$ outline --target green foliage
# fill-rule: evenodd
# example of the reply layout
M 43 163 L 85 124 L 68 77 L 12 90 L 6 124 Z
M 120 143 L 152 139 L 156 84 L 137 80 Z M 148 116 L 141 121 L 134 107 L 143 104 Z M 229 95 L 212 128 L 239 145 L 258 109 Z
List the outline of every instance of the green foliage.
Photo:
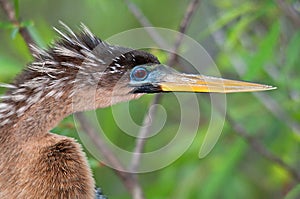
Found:
M 14 9 L 16 18 L 18 21 L 20 17 L 19 12 L 20 14 L 19 9 L 19 0 L 14 0 L 14 7 L 15 11 Z
M 245 15 L 249 12 L 251 12 L 255 11 L 255 6 L 253 2 L 249 1 L 249 2 L 244 3 L 237 7 L 233 7 L 222 15 L 220 18 L 213 23 L 209 25 L 207 29 L 204 31 L 202 33 L 203 36 L 207 36 L 222 28 L 233 21 L 234 20 L 243 15 Z
M 300 31 L 296 31 L 292 36 L 287 46 L 285 54 L 286 62 L 284 63 L 286 63 L 282 70 L 281 81 L 284 85 L 284 81 L 285 81 L 289 80 L 285 77 L 287 77 L 290 75 L 295 76 L 297 73 L 299 64 L 300 64 L 299 58 L 300 50 L 300 46 L 298 45 L 300 42 Z M 288 86 L 292 86 L 291 90 L 292 89 L 300 89 L 299 85 L 297 81 L 293 81 L 295 82 L 290 82 L 292 83 Z
M 245 74 L 245 78 L 248 79 L 253 79 L 258 72 L 261 68 L 261 66 L 262 66 L 268 63 L 274 59 L 276 55 L 275 49 L 276 49 L 279 37 L 280 29 L 279 22 L 275 22 L 271 27 L 269 31 L 265 36 L 263 40 L 258 44 L 257 51 L 249 57 L 248 58 L 247 62 L 248 70 Z

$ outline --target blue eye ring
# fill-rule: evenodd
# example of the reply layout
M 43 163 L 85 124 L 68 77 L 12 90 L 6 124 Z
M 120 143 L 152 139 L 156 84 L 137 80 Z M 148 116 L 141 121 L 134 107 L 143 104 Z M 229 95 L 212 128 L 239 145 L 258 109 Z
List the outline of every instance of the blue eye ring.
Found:
M 144 67 L 137 67 L 136 69 L 135 67 L 131 73 L 131 78 L 136 81 L 141 81 L 145 80 L 148 76 L 148 72 L 149 73 Z

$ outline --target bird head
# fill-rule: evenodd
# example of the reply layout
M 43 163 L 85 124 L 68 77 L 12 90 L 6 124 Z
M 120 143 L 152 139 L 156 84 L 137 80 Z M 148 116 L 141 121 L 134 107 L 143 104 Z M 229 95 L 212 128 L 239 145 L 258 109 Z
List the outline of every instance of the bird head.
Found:
M 188 74 L 179 72 L 170 67 L 166 65 L 160 64 L 156 64 L 154 65 L 140 65 L 133 68 L 130 73 L 130 81 L 128 86 L 133 88 L 132 93 L 146 93 L 169 92 L 190 92 L 213 93 L 224 93 L 245 92 L 249 92 L 269 90 L 274 89 L 274 87 L 266 85 L 248 82 L 232 80 L 208 76 L 203 75 L 199 74 Z
M 39 49 L 35 49 L 35 62 L 28 66 L 30 70 L 35 72 L 35 76 L 39 74 L 44 77 L 46 76 L 54 81 L 59 81 L 61 85 L 72 85 L 69 90 L 77 90 L 71 92 L 71 96 L 76 96 L 75 103 L 80 104 L 76 110 L 82 110 L 91 109 L 108 106 L 116 103 L 137 98 L 144 94 L 150 93 L 171 92 L 186 92 L 219 93 L 247 92 L 262 91 L 274 89 L 274 87 L 261 84 L 232 80 L 207 76 L 200 74 L 188 74 L 179 72 L 169 66 L 160 63 L 158 59 L 153 55 L 147 52 L 109 44 L 101 40 L 92 34 L 88 28 L 83 25 L 80 33 L 76 34 L 70 28 L 63 24 L 67 32 L 56 30 L 61 36 L 61 39 L 54 43 L 52 47 L 46 51 Z M 94 103 L 93 107 L 88 105 Z M 64 79 L 67 83 L 63 84 Z

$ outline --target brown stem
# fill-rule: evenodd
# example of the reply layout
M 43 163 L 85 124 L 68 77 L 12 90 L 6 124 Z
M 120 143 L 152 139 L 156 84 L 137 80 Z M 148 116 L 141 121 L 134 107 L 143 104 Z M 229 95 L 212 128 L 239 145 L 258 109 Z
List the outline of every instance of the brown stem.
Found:
M 145 144 L 147 135 L 149 135 L 151 129 L 151 125 L 149 125 L 145 127 L 142 127 L 140 131 L 136 140 L 136 144 L 134 152 L 131 163 L 131 171 L 136 172 L 140 163 L 140 161 L 141 155 L 144 149 Z M 179 47 L 180 46 L 182 42 L 183 34 L 186 32 L 187 28 L 191 21 L 192 16 L 196 10 L 198 6 L 199 2 L 199 0 L 192 0 L 188 6 L 185 12 L 185 14 L 182 21 L 180 25 L 178 37 L 177 38 L 172 52 L 177 52 Z M 154 118 L 156 114 L 157 110 L 158 109 L 155 109 L 151 111 L 148 111 L 143 120 L 143 126 L 145 126 L 148 122 L 149 118 Z M 158 103 L 161 100 L 162 96 L 161 94 L 157 94 L 154 98 L 149 107 L 153 106 L 153 105 Z M 169 58 L 167 65 L 174 65 L 171 63 L 175 63 L 176 60 L 176 53 L 173 53 Z
M 27 46 L 31 53 L 33 53 L 31 48 L 30 45 L 35 45 L 35 42 L 29 32 L 25 27 L 22 27 L 20 23 L 16 17 L 14 10 L 12 6 L 9 2 L 10 1 L 4 0 L 0 0 L 0 5 L 1 7 L 4 11 L 9 21 L 15 25 L 19 30 L 20 35 L 22 36 Z
M 291 167 L 287 164 L 280 158 L 268 150 L 258 139 L 254 137 L 249 135 L 244 127 L 235 121 L 234 120 L 230 115 L 231 114 L 227 114 L 227 122 L 232 126 L 236 133 L 244 139 L 255 151 L 268 160 L 277 164 L 287 171 L 296 181 L 300 182 L 300 173 L 295 169 Z
M 294 25 L 299 28 L 300 28 L 300 16 L 294 8 L 289 5 L 286 1 L 282 0 L 276 0 L 278 6 L 287 18 L 289 18 Z
M 129 10 L 135 17 L 138 21 L 143 27 L 154 27 L 148 19 L 136 5 L 129 0 L 124 0 Z M 156 44 L 158 44 L 158 46 L 163 47 L 167 46 L 164 40 L 160 35 L 159 33 L 152 29 L 146 29 L 146 31 Z
M 175 63 L 177 59 L 177 53 L 182 42 L 183 37 L 185 32 L 186 32 L 187 28 L 191 21 L 192 17 L 196 10 L 200 2 L 200 0 L 192 0 L 188 6 L 182 21 L 181 22 L 180 26 L 178 31 L 183 34 L 178 34 L 175 44 L 171 52 L 175 52 L 169 56 L 168 63 L 169 66 L 173 66 Z
M 129 169 L 133 172 L 136 172 L 138 169 L 140 162 L 142 153 L 144 149 L 145 144 L 147 139 L 147 135 L 149 135 L 151 128 L 150 129 L 151 124 L 149 124 L 149 121 L 151 118 L 155 117 L 157 110 L 155 109 L 151 111 L 150 112 L 150 107 L 151 107 L 156 104 L 158 104 L 162 96 L 161 94 L 157 94 L 154 98 L 149 107 L 148 110 L 147 114 L 144 117 L 143 123 L 143 127 L 141 128 L 137 138 L 136 140 L 136 144 L 132 158 L 131 165 L 131 169 Z M 148 123 L 148 126 L 145 125 L 147 125 Z
M 121 180 L 124 185 L 131 194 L 132 195 L 134 199 L 142 199 L 144 198 L 142 190 L 134 175 L 131 174 L 126 172 L 122 172 L 125 170 L 122 164 L 121 163 L 114 154 L 106 145 L 103 141 L 103 140 L 99 139 L 98 133 L 92 125 L 88 120 L 83 113 L 77 113 L 73 115 L 75 115 L 76 119 L 80 122 L 80 126 L 82 130 L 86 133 L 97 149 L 97 150 L 102 151 L 101 152 L 103 156 L 109 163 L 113 167 L 116 174 Z M 136 195 L 135 197 L 133 196 Z

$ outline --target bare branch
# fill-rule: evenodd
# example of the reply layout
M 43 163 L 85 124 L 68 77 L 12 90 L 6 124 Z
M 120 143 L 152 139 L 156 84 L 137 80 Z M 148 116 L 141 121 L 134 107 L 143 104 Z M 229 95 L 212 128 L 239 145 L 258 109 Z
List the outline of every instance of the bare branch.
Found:
M 280 158 L 271 152 L 255 137 L 249 135 L 244 127 L 235 121 L 234 120 L 230 115 L 231 114 L 227 114 L 227 122 L 234 128 L 235 132 L 236 133 L 240 136 L 258 153 L 266 159 L 277 164 L 287 171 L 295 180 L 299 182 L 300 180 L 300 174 L 298 171 L 287 164 Z
M 11 21 L 13 23 L 18 23 L 16 17 L 15 19 L 15 15 L 14 10 L 11 4 L 6 0 L 0 0 L 0 4 L 2 8 L 7 16 L 10 22 Z
M 291 128 L 295 134 L 300 135 L 300 126 L 298 122 L 290 116 L 274 98 L 264 93 L 253 93 L 253 94 L 270 112 L 271 113 L 280 121 L 281 121 Z
M 181 33 L 185 33 L 187 28 L 191 21 L 192 17 L 198 6 L 200 2 L 200 0 L 192 0 L 188 6 L 178 31 Z M 177 38 L 174 46 L 171 52 L 175 52 L 169 56 L 168 63 L 169 66 L 173 66 L 175 64 L 177 57 L 177 53 L 182 42 L 182 41 L 184 34 L 179 34 Z
M 129 0 L 124 0 L 126 4 L 127 5 L 129 10 L 135 17 L 143 27 L 154 27 L 148 19 L 136 5 Z M 160 35 L 159 33 L 152 29 L 146 29 L 146 30 L 149 35 L 158 46 L 163 47 L 167 46 L 164 40 Z
M 148 111 L 144 118 L 143 122 L 143 126 L 140 131 L 136 140 L 136 145 L 132 159 L 131 164 L 131 171 L 135 172 L 138 168 L 140 161 L 141 155 L 144 149 L 145 144 L 147 135 L 149 135 L 151 129 L 151 125 L 145 126 L 148 122 L 149 118 L 154 118 L 156 114 L 157 110 L 157 109 L 152 110 L 152 112 L 149 108 Z M 180 25 L 179 31 L 180 33 L 177 38 L 172 52 L 177 52 L 179 47 L 181 44 L 183 35 L 186 31 L 187 30 L 187 26 L 190 24 L 192 16 L 198 6 L 199 2 L 199 0 L 192 0 L 188 6 L 182 21 Z M 153 106 L 155 104 L 159 103 L 160 99 L 161 101 L 162 96 L 161 94 L 157 94 L 154 98 L 152 102 L 149 107 Z M 168 61 L 167 65 L 174 65 L 171 63 L 175 63 L 176 56 L 171 56 Z M 175 55 L 176 53 L 172 54 Z
M 299 13 L 284 0 L 276 0 L 278 6 L 287 18 L 289 18 L 294 25 L 299 28 L 300 26 L 300 17 Z
M 157 111 L 156 109 L 152 109 L 150 112 L 150 109 L 153 105 L 158 104 L 162 96 L 161 94 L 157 94 L 154 98 L 150 105 L 148 109 L 149 110 L 147 114 L 144 116 L 143 125 L 139 132 L 138 137 L 136 140 L 136 144 L 132 159 L 131 164 L 131 169 L 129 169 L 133 172 L 136 172 L 138 168 L 143 150 L 144 150 L 145 143 L 147 139 L 147 135 L 150 133 L 151 127 L 150 129 L 151 124 L 149 124 L 149 122 L 155 115 Z M 147 125 L 148 123 L 148 127 Z
M 16 17 L 15 14 L 14 10 L 12 6 L 9 2 L 8 0 L 0 0 L 0 5 L 2 9 L 3 9 L 5 13 L 8 18 L 8 20 L 16 26 L 19 30 L 19 32 L 24 40 L 27 46 L 31 53 L 33 53 L 31 47 L 30 49 L 30 45 L 34 45 L 35 43 L 35 42 L 29 32 L 25 27 L 22 27 L 20 23 Z
M 80 123 L 80 126 L 82 130 L 86 133 L 97 149 L 97 150 L 101 151 L 103 156 L 113 167 L 116 174 L 121 180 L 124 185 L 131 194 L 132 195 L 134 199 L 142 199 L 144 198 L 142 190 L 135 176 L 131 174 L 126 172 L 121 172 L 125 170 L 123 166 L 113 153 L 113 152 L 109 150 L 109 149 L 103 141 L 103 140 L 99 139 L 98 133 L 92 125 L 84 115 L 83 113 L 76 113 L 75 116 Z

